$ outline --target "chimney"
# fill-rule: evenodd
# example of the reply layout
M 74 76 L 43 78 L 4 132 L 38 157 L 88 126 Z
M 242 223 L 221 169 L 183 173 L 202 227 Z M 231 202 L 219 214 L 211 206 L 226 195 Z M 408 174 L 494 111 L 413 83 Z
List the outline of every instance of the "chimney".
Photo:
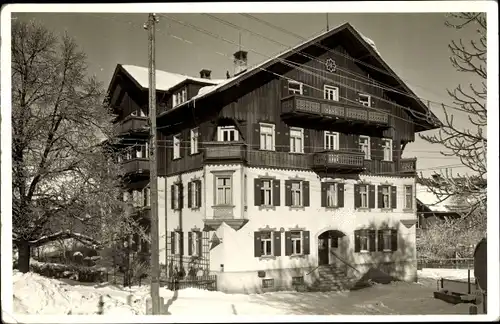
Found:
M 234 75 L 237 75 L 247 70 L 247 56 L 248 52 L 240 50 L 233 54 L 234 58 Z
M 211 79 L 211 70 L 204 69 L 199 72 L 200 73 L 200 77 L 204 79 Z

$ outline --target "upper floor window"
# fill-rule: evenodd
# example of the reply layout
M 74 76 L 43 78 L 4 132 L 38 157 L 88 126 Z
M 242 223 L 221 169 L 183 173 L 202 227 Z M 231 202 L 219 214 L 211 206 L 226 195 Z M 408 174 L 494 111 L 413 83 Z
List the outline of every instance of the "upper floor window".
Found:
M 272 206 L 273 204 L 273 189 L 272 185 L 273 181 L 268 179 L 264 180 L 262 180 L 261 195 L 261 202 L 263 206 Z
M 335 132 L 325 131 L 324 134 L 324 148 L 327 150 L 338 150 L 339 148 L 339 133 Z
M 237 141 L 239 140 L 239 134 L 235 126 L 219 126 L 218 129 L 218 141 L 226 142 Z
M 393 160 L 392 143 L 392 139 L 382 139 L 383 155 L 383 160 L 386 161 L 391 161 Z
M 339 101 L 339 88 L 334 86 L 326 85 L 324 85 L 324 99 L 328 100 Z
M 366 106 L 371 107 L 371 96 L 366 94 L 360 93 L 359 96 L 358 100 L 362 105 Z
M 143 145 L 137 146 L 135 149 L 136 156 L 134 157 L 139 158 L 148 158 L 149 156 L 149 149 L 148 151 L 149 146 L 147 142 Z
M 329 185 L 328 183 L 327 196 L 327 207 L 337 207 L 338 205 L 338 184 L 336 183 L 330 183 Z
M 180 158 L 181 143 L 180 134 L 173 136 L 173 159 L 177 159 Z
M 302 200 L 302 182 L 298 181 L 296 182 L 292 182 L 291 189 L 291 206 L 295 207 L 299 207 L 303 205 Z
M 187 101 L 187 92 L 185 88 L 175 93 L 174 94 L 172 98 L 173 102 L 173 107 L 183 103 L 183 102 Z
M 404 186 L 405 190 L 405 209 L 413 209 L 413 186 L 409 185 L 405 185 L 407 186 Z
M 195 129 L 191 129 L 190 134 L 190 152 L 191 154 L 195 154 L 199 152 L 198 149 L 199 133 L 199 129 L 197 128 L 193 128 Z
M 217 176 L 216 179 L 216 205 L 231 205 L 232 203 L 232 188 L 231 177 L 229 176 Z
M 370 137 L 368 136 L 360 136 L 359 138 L 359 142 L 360 150 L 364 153 L 364 157 L 365 159 L 369 159 L 371 158 L 370 145 Z
M 267 124 L 261 123 L 260 126 L 260 149 L 263 150 L 274 150 L 275 148 L 275 125 L 271 124 Z
M 368 199 L 369 201 L 369 189 L 368 185 L 360 185 L 359 190 L 361 206 L 359 207 L 364 208 L 368 208 L 369 206 Z
M 290 152 L 295 153 L 303 153 L 304 151 L 304 130 L 301 128 L 291 128 L 290 131 Z
M 381 191 L 382 189 L 382 198 L 381 203 L 382 201 L 382 206 L 379 207 L 385 209 L 391 208 L 391 196 L 390 187 L 388 186 L 382 186 Z
M 296 81 L 288 80 L 288 86 L 289 94 L 298 95 L 302 95 L 303 93 L 303 84 L 300 82 Z

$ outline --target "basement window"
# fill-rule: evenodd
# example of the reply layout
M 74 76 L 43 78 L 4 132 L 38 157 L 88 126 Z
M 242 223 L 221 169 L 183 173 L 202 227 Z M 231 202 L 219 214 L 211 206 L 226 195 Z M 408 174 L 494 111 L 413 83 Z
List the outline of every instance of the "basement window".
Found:
M 262 279 L 262 288 L 273 288 L 274 286 L 274 279 Z

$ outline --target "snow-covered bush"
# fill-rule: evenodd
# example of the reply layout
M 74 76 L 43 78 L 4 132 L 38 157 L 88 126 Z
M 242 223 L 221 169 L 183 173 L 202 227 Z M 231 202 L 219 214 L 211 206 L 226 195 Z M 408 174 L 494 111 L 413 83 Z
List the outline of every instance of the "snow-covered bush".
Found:
M 101 282 L 105 281 L 106 275 L 105 269 L 88 267 L 72 265 L 68 265 L 51 263 L 44 263 L 33 261 L 30 264 L 30 269 L 31 271 L 46 277 L 56 278 L 58 279 L 63 278 L 76 280 L 82 282 Z

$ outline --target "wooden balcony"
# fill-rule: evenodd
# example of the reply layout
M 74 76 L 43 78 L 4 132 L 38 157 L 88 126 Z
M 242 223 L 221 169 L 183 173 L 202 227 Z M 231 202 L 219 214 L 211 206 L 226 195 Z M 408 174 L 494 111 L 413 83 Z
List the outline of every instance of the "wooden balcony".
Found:
M 331 151 L 316 152 L 312 157 L 311 167 L 316 170 L 329 170 L 342 173 L 347 172 L 361 172 L 365 169 L 364 164 L 364 153 L 360 152 L 353 152 Z
M 204 144 L 204 163 L 233 162 L 246 162 L 246 144 L 242 142 L 209 142 Z
M 123 120 L 119 126 L 119 132 L 120 136 L 131 135 L 137 135 L 141 134 L 148 135 L 148 118 L 146 117 L 132 116 L 128 116 Z
M 389 114 L 381 111 L 379 109 L 367 107 L 361 105 L 351 104 L 328 100 L 310 97 L 295 95 L 282 98 L 281 105 L 282 118 L 299 119 L 307 119 L 313 122 L 320 122 L 333 123 L 347 126 L 362 125 L 366 127 L 371 127 L 385 129 L 389 127 Z
M 404 174 L 415 175 L 417 171 L 416 167 L 416 163 L 417 159 L 415 158 L 409 158 L 405 159 L 401 159 L 399 163 L 399 172 L 400 174 Z
M 150 165 L 149 159 L 143 158 L 134 158 L 136 159 L 127 160 L 122 163 L 122 164 L 124 171 L 125 176 L 130 177 L 149 177 Z

